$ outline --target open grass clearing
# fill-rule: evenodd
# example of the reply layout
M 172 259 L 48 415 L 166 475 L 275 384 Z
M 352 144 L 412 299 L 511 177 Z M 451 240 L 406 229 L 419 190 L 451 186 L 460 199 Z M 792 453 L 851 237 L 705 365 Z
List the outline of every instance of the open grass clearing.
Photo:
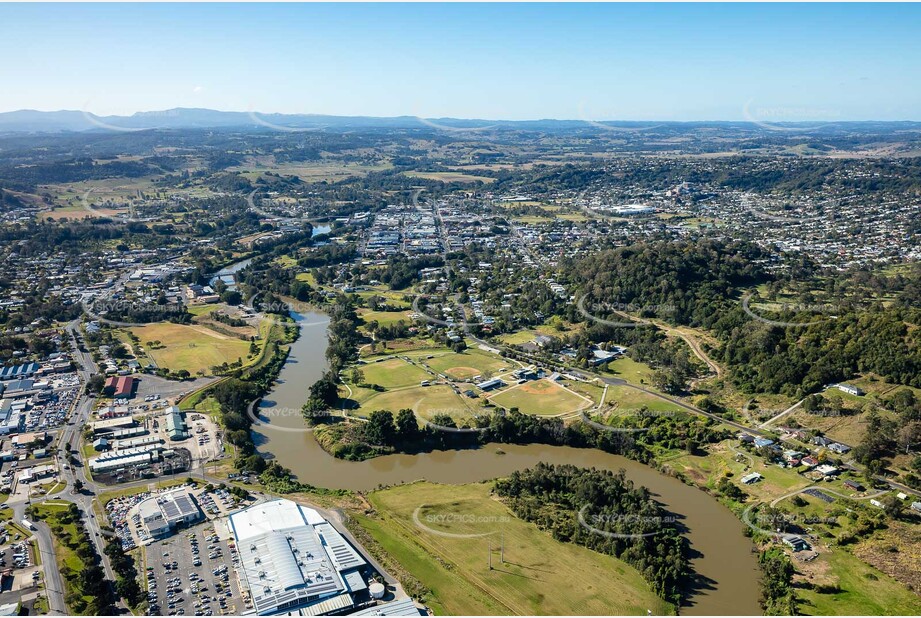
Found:
M 376 322 L 383 327 L 389 327 L 401 321 L 408 325 L 412 325 L 412 320 L 409 316 L 411 310 L 401 311 L 374 311 L 366 309 L 361 309 L 358 313 L 365 323 L 366 327 L 372 322 Z
M 654 372 L 652 368 L 645 364 L 634 360 L 626 356 L 622 357 L 608 363 L 608 370 L 602 374 L 621 378 L 634 384 L 646 384 L 651 381 L 651 377 Z
M 652 395 L 628 386 L 616 385 L 609 387 L 606 399 L 606 403 L 615 403 L 618 411 L 635 411 L 644 407 L 650 411 L 659 412 L 680 412 L 684 410 L 676 405 Z
M 129 329 L 140 340 L 147 353 L 159 367 L 177 371 L 184 369 L 194 376 L 200 371 L 210 375 L 212 367 L 227 362 L 233 362 L 240 358 L 246 363 L 249 352 L 249 343 L 212 330 L 202 326 L 191 326 L 169 323 L 158 323 Z M 160 346 L 153 350 L 146 342 L 160 341 Z
M 419 178 L 438 181 L 448 183 L 454 182 L 463 183 L 471 183 L 482 182 L 488 184 L 495 182 L 495 178 L 480 176 L 458 172 L 425 172 L 409 171 L 402 174 L 412 178 Z
M 433 606 L 451 615 L 626 615 L 643 614 L 650 610 L 657 615 L 674 613 L 673 608 L 656 597 L 637 571 L 619 560 L 575 545 L 554 540 L 551 535 L 516 517 L 501 503 L 491 498 L 488 484 L 451 486 L 416 483 L 373 493 L 368 497 L 378 515 L 372 519 L 361 515 L 358 522 L 415 577 L 433 592 Z M 493 552 L 493 570 L 488 569 L 487 558 L 490 548 L 497 548 L 502 540 L 504 563 L 498 551 Z M 443 536 L 436 532 L 452 534 L 481 534 L 495 532 L 485 537 L 463 538 Z M 421 528 L 414 521 L 413 513 L 425 527 Z
M 800 601 L 800 611 L 805 614 L 820 615 L 921 615 L 921 597 L 907 589 L 892 578 L 875 568 L 864 563 L 854 555 L 841 548 L 829 548 L 807 567 L 798 565 L 798 569 L 810 574 L 805 579 L 814 583 L 836 584 L 841 590 L 835 593 L 822 593 L 804 588 L 797 589 L 796 593 Z

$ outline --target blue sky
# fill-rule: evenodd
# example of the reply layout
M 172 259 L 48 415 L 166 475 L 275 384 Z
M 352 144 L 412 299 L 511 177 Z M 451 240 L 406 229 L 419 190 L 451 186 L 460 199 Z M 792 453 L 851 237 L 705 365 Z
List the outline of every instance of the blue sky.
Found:
M 389 4 L 13 5 L 0 4 L 0 109 L 78 109 L 100 114 L 121 114 L 183 106 L 245 111 L 355 115 L 523 119 L 554 118 L 609 120 L 921 120 L 921 5 L 736 4 L 505 4 Z

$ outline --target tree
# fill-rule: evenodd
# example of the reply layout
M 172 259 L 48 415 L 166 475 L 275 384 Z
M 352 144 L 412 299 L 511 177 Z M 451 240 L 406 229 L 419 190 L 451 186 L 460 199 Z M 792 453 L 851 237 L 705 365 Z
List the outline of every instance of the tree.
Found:
M 376 410 L 371 413 L 368 419 L 368 422 L 364 424 L 364 434 L 367 441 L 372 444 L 387 446 L 393 444 L 396 434 L 396 430 L 392 413 L 386 410 Z
M 864 472 L 864 476 L 868 483 L 872 486 L 875 484 L 875 477 L 882 473 L 885 467 L 884 460 L 880 459 L 874 459 L 866 462 Z
M 88 391 L 93 393 L 97 393 L 101 392 L 104 386 L 105 382 L 105 377 L 99 374 L 95 374 L 87 382 L 86 387 Z
M 911 448 L 915 445 L 921 443 L 921 421 L 911 421 L 901 428 L 898 432 L 897 440 L 901 448 L 904 448 L 906 454 L 910 452 Z
M 888 495 L 881 500 L 884 512 L 890 517 L 894 519 L 898 519 L 904 510 L 904 502 L 896 496 L 892 495 Z
M 396 418 L 396 432 L 397 438 L 400 443 L 411 443 L 418 439 L 420 433 L 418 423 L 414 412 L 410 409 L 401 409 Z
M 310 387 L 310 399 L 324 404 L 328 407 L 334 406 L 338 400 L 338 387 L 335 374 L 331 371 L 326 371 L 320 379 Z
M 221 294 L 221 301 L 231 306 L 235 306 L 240 305 L 243 299 L 239 291 L 233 290 L 227 290 Z

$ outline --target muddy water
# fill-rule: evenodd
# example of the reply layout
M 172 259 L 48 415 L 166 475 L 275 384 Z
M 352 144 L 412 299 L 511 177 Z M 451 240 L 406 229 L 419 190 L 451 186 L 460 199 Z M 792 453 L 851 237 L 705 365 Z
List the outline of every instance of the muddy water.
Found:
M 434 482 L 453 484 L 476 482 L 503 476 L 541 462 L 618 470 L 622 468 L 635 484 L 645 486 L 671 511 L 679 516 L 692 550 L 692 566 L 697 579 L 691 585 L 693 592 L 688 605 L 680 611 L 686 615 L 753 615 L 761 613 L 758 604 L 758 572 L 750 541 L 742 534 L 743 524 L 731 512 L 704 493 L 637 462 L 596 450 L 538 445 L 488 445 L 478 449 L 380 457 L 364 462 L 350 462 L 333 458 L 320 448 L 309 431 L 303 431 L 303 421 L 297 412 L 306 400 L 307 389 L 320 376 L 326 365 L 325 357 L 326 337 L 323 315 L 308 313 L 294 318 L 302 325 L 300 338 L 294 344 L 276 385 L 263 401 L 261 415 L 269 424 L 256 426 L 254 432 L 259 450 L 292 470 L 302 482 L 322 487 L 361 490 L 422 479 Z

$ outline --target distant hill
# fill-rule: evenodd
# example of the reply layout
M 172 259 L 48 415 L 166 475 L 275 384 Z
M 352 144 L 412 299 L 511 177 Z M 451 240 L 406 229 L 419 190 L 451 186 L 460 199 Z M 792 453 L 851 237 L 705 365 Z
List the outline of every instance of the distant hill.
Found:
M 267 114 L 251 112 L 233 112 L 196 108 L 176 108 L 162 111 L 139 112 L 129 116 L 100 116 L 77 110 L 46 111 L 24 110 L 0 113 L 0 133 L 23 132 L 43 133 L 52 132 L 130 131 L 154 129 L 234 128 L 245 129 L 271 128 L 279 130 L 366 129 L 412 129 L 471 130 L 480 131 L 496 129 L 555 132 L 604 130 L 623 131 L 627 134 L 634 131 L 664 134 L 712 128 L 749 133 L 760 133 L 767 130 L 754 123 L 737 121 L 687 122 L 635 122 L 631 121 L 599 122 L 574 119 L 564 120 L 549 119 L 518 121 L 446 118 L 424 119 L 412 116 L 384 117 L 301 114 Z M 774 123 L 806 133 L 921 131 L 920 122 L 868 122 L 808 123 Z
M 0 132 L 75 132 L 100 130 L 113 131 L 126 131 L 150 129 L 223 128 L 276 128 L 297 130 L 333 128 L 425 128 L 429 123 L 458 128 L 479 128 L 497 124 L 491 121 L 473 120 L 441 119 L 425 121 L 409 116 L 385 118 L 336 116 L 308 114 L 265 114 L 252 112 L 232 112 L 195 108 L 176 108 L 162 111 L 139 112 L 129 116 L 98 116 L 87 112 L 67 110 L 51 111 L 22 110 L 0 113 Z

